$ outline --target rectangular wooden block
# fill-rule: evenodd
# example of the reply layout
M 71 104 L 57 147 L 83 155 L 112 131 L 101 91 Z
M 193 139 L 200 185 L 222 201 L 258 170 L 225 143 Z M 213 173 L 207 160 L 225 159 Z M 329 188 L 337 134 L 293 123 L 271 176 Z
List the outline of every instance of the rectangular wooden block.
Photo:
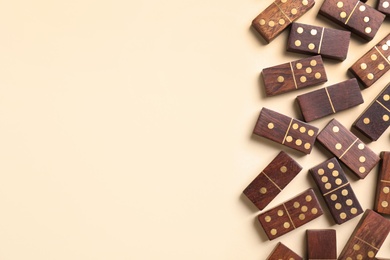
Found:
M 390 34 L 389 34 L 377 44 L 352 65 L 349 69 L 350 72 L 355 75 L 358 80 L 362 83 L 365 88 L 369 87 L 377 81 L 381 77 L 390 69 Z
M 286 259 L 303 260 L 303 258 L 301 257 L 293 251 L 286 246 L 280 242 L 278 242 L 278 243 L 274 249 L 271 253 L 266 260 L 275 260 Z
M 296 99 L 302 113 L 305 122 L 309 122 L 335 113 L 358 105 L 364 102 L 361 93 L 357 80 L 354 78 L 336 84 L 301 95 L 297 96 Z
M 292 118 L 266 108 L 263 108 L 260 113 L 260 115 L 254 129 L 253 133 L 289 147 L 302 152 L 306 154 L 310 154 L 319 129 L 306 123 Z
M 353 191 L 351 186 L 346 177 L 344 172 L 336 158 L 332 158 L 310 169 L 310 172 L 313 178 L 321 192 L 334 220 L 337 224 L 341 224 L 363 213 L 361 206 Z
M 374 141 L 375 141 L 386 131 L 390 124 L 390 85 L 389 83 L 367 108 L 357 119 L 354 123 L 353 126 L 369 138 Z
M 379 156 L 376 154 L 358 138 L 340 123 L 336 119 L 332 119 L 327 125 L 317 136 L 317 140 L 331 152 L 349 168 L 358 178 L 363 179 L 367 176 L 372 169 L 380 160 Z
M 369 209 L 367 209 L 353 232 L 351 236 L 340 255 L 338 259 L 342 260 L 357 259 L 373 259 L 379 250 L 386 238 L 390 230 L 390 221 L 380 215 Z
M 347 29 L 366 40 L 369 41 L 373 39 L 381 25 L 385 17 L 385 15 L 368 5 L 358 0 L 325 0 L 322 5 L 320 9 L 319 13 L 323 15 L 334 22 Z
M 314 230 L 306 230 L 307 252 L 307 256 L 309 260 L 325 260 L 323 259 L 332 260 L 337 260 L 337 251 L 336 234 L 336 230 L 330 229 L 318 229 Z
M 276 0 L 263 11 L 252 21 L 252 25 L 259 33 L 268 43 L 275 38 L 294 21 L 300 17 L 304 14 L 315 5 L 315 0 Z
M 377 184 L 376 190 L 376 194 L 374 206 L 374 210 L 378 212 L 378 213 L 390 215 L 390 152 L 386 151 L 381 153 L 381 159 Z
M 265 208 L 292 180 L 301 170 L 302 168 L 299 164 L 286 153 L 281 151 L 271 162 L 246 188 L 243 192 L 248 198 L 250 200 L 261 210 Z
M 267 96 L 273 96 L 295 90 L 317 85 L 327 81 L 327 77 L 321 56 L 317 55 L 312 57 L 302 59 L 263 69 L 262 74 L 265 90 Z
M 270 240 L 272 240 L 285 234 L 301 226 L 322 215 L 323 213 L 322 209 L 314 192 L 312 189 L 309 189 L 298 195 L 292 199 L 282 204 L 259 215 L 258 219 L 262 226 L 266 234 Z
M 378 1 L 377 2 L 377 10 L 381 12 L 387 16 L 390 16 L 390 0 L 380 0 Z
M 339 60 L 345 60 L 348 52 L 350 39 L 350 32 L 348 31 L 340 30 L 305 24 L 299 23 L 294 22 L 291 27 L 287 47 L 287 51 L 295 52 L 300 53 L 312 55 L 315 54 L 319 54 L 323 57 Z M 335 44 L 335 39 L 337 39 L 337 44 Z

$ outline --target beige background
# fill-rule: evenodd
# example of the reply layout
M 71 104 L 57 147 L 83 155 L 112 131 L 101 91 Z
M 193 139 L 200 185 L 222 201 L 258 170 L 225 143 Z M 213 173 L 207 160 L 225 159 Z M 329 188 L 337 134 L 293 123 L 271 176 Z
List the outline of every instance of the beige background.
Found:
M 0 260 L 166 259 L 207 260 L 265 259 L 278 241 L 268 241 L 255 218 L 259 212 L 241 195 L 242 191 L 282 148 L 262 138 L 252 137 L 251 132 L 262 106 L 296 117 L 300 115 L 293 101 L 295 96 L 317 88 L 308 89 L 266 99 L 258 77 L 261 69 L 305 56 L 285 52 L 286 32 L 267 46 L 249 27 L 252 19 L 269 4 L 270 0 L 257 1 L 219 0 L 210 1 L 188 0 L 149 1 L 103 0 L 34 1 L 1 1 L 0 16 L 0 191 Z M 316 146 L 311 155 L 305 156 L 288 148 L 284 149 L 305 168 L 293 181 L 266 209 L 277 205 L 314 184 L 306 171 L 329 156 Z M 334 224 L 325 207 L 325 216 L 279 239 L 300 254 L 304 254 L 304 233 L 307 228 L 337 228 L 339 253 L 359 218 L 340 226 Z M 353 36 L 348 57 L 344 62 L 325 61 L 329 80 L 323 87 L 347 79 L 346 69 L 358 58 L 389 32 L 390 24 L 387 20 L 373 41 L 366 44 Z M 348 127 L 390 79 L 389 73 L 363 94 L 366 103 L 335 116 Z M 347 172 L 363 208 L 371 207 L 377 168 L 363 181 L 359 181 Z M 316 16 L 320 3 L 298 21 L 338 28 L 333 24 Z M 377 152 L 390 149 L 389 130 L 380 140 L 369 145 Z M 390 256 L 390 240 L 387 240 L 379 255 Z M 321 129 L 332 117 L 312 123 Z

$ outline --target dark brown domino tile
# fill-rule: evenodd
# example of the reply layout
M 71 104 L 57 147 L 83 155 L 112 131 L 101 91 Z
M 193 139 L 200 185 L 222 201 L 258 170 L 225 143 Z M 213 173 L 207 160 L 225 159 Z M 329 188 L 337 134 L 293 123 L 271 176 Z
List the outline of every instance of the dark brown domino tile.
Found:
M 304 121 L 309 122 L 338 112 L 358 105 L 364 102 L 361 93 L 357 80 L 353 78 L 328 87 L 317 90 L 301 95 L 296 98 L 304 119 Z
M 390 69 L 390 33 L 386 37 L 379 42 L 370 50 L 365 54 L 350 67 L 349 71 L 355 75 L 358 80 L 362 83 L 365 88 L 369 87 L 372 85 Z
M 374 206 L 374 210 L 382 214 L 385 214 L 390 215 L 390 152 L 386 151 L 381 153 L 381 159 L 377 184 L 376 190 L 376 194 Z
M 323 57 L 339 60 L 345 60 L 348 52 L 350 39 L 350 32 L 348 31 L 334 29 L 311 25 L 299 23 L 293 23 L 289 35 L 287 47 L 287 51 L 295 52 L 300 53 L 312 55 L 315 54 L 319 54 Z M 335 44 L 335 39 L 337 39 L 337 44 Z
M 300 17 L 304 14 L 315 5 L 315 0 L 276 0 L 263 11 L 252 21 L 252 25 L 259 33 L 268 43 L 275 38 L 294 21 Z
M 381 12 L 387 16 L 390 16 L 390 0 L 378 0 L 377 3 L 377 10 Z
M 267 96 L 273 96 L 295 90 L 317 85 L 327 81 L 327 77 L 321 56 L 315 56 L 298 60 L 263 69 L 262 74 L 265 90 Z
M 380 215 L 369 209 L 367 209 L 356 227 L 347 243 L 341 253 L 338 259 L 342 260 L 359 259 L 373 259 L 379 250 L 386 238 L 390 230 L 390 221 Z
M 368 41 L 372 40 L 383 22 L 385 15 L 368 5 L 358 0 L 325 0 L 322 5 L 320 9 L 319 13 L 323 15 L 334 22 L 356 34 Z
M 271 253 L 266 260 L 290 260 L 294 259 L 295 260 L 303 260 L 303 258 L 301 257 L 293 251 L 286 246 L 280 242 L 279 242 Z
M 263 108 L 260 113 L 260 115 L 254 129 L 253 133 L 260 136 L 267 138 L 271 140 L 307 154 L 311 152 L 318 130 L 319 129 L 306 123 L 292 118 L 266 108 Z
M 270 240 L 272 240 L 285 234 L 301 226 L 322 215 L 323 213 L 322 209 L 314 192 L 312 189 L 309 189 L 290 200 L 263 213 L 258 216 L 258 219 L 262 226 L 266 234 Z
M 271 162 L 248 186 L 243 192 L 260 210 L 264 209 L 292 180 L 300 171 L 301 171 L 302 167 L 286 153 L 281 151 Z
M 337 224 L 341 224 L 363 213 L 363 210 L 353 191 L 351 186 L 346 177 L 344 172 L 336 158 L 332 158 L 310 169 L 311 174 L 321 192 L 334 220 Z
M 379 156 L 376 154 L 358 138 L 340 123 L 336 119 L 332 119 L 327 125 L 317 136 L 317 140 L 331 152 L 349 168 L 358 178 L 363 179 L 367 176 L 372 169 L 380 160 Z
M 388 84 L 382 91 L 367 108 L 357 119 L 354 123 L 353 126 L 369 138 L 374 141 L 378 140 L 378 139 L 387 129 L 390 124 L 390 84 Z
M 336 230 L 330 229 L 315 229 L 306 231 L 307 253 L 307 258 L 310 260 L 337 260 L 337 255 Z

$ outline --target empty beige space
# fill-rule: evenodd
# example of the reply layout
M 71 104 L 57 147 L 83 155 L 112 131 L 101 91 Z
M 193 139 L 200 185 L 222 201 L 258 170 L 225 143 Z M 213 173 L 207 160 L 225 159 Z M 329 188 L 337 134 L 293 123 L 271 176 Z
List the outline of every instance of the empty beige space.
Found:
M 259 212 L 241 195 L 242 191 L 282 148 L 305 168 L 270 205 L 268 209 L 314 185 L 307 171 L 328 157 L 317 145 L 308 156 L 250 135 L 261 108 L 266 107 L 294 117 L 300 116 L 294 101 L 295 96 L 320 87 L 297 91 L 266 99 L 259 77 L 263 68 L 307 56 L 285 52 L 287 31 L 266 46 L 250 27 L 251 20 L 272 1 L 266 0 L 258 1 L 218 0 L 210 1 L 188 0 L 145 1 L 123 0 L 49 0 L 15 0 L 0 2 L 0 260 L 210 260 L 265 259 L 279 240 L 303 256 L 305 228 L 333 228 L 337 230 L 338 248 L 339 253 L 357 223 L 358 218 L 340 226 L 335 225 L 326 209 L 324 216 L 276 241 L 267 241 L 256 219 Z M 343 62 L 324 61 L 329 79 L 324 86 L 348 79 L 346 69 L 389 32 L 390 24 L 387 20 L 373 41 L 365 44 L 356 37 L 352 38 L 348 58 Z M 390 79 L 387 74 L 369 89 L 363 91 L 364 104 L 334 116 L 348 127 Z M 362 182 L 346 172 L 363 207 L 372 207 L 377 168 Z M 300 22 L 339 28 L 325 19 L 316 17 L 321 1 L 300 20 Z M 368 145 L 375 151 L 389 150 L 390 139 L 388 130 L 379 141 Z M 386 240 L 379 256 L 390 256 L 390 240 Z M 312 122 L 321 129 L 332 117 Z

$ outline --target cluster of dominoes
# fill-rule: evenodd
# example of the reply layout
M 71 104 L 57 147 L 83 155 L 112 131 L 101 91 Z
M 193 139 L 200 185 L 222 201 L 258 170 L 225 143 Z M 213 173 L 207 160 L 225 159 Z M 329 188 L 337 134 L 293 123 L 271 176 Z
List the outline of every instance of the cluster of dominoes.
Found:
M 348 69 L 354 78 L 295 97 L 303 118 L 302 121 L 263 107 L 252 133 L 306 154 L 310 154 L 316 140 L 335 156 L 308 170 L 318 189 L 328 209 L 324 211 L 314 189 L 310 188 L 294 196 L 285 202 L 260 213 L 257 218 L 269 240 L 275 239 L 302 226 L 328 212 L 332 216 L 335 223 L 340 225 L 364 213 L 344 248 L 338 256 L 336 242 L 336 231 L 331 229 L 308 229 L 306 233 L 307 259 L 377 259 L 376 255 L 390 231 L 390 221 L 380 214 L 390 215 L 390 152 L 381 152 L 380 156 L 369 148 L 365 143 L 334 118 L 321 130 L 307 122 L 313 121 L 359 105 L 363 103 L 360 85 L 364 88 L 370 87 L 390 69 L 390 33 L 359 59 Z M 354 33 L 365 41 L 371 41 L 379 30 L 386 16 L 390 16 L 390 0 L 379 0 L 376 9 L 358 0 L 324 0 L 318 13 L 346 29 L 342 30 L 294 22 L 300 17 L 310 10 L 315 4 L 314 0 L 275 0 L 252 21 L 253 28 L 269 43 L 285 30 L 290 29 L 286 50 L 311 56 L 263 69 L 261 73 L 266 96 L 272 96 L 325 83 L 328 79 L 322 57 L 342 61 L 347 58 L 351 34 Z M 265 209 L 272 201 L 301 171 L 302 167 L 284 151 L 280 152 L 242 192 L 260 210 Z M 353 127 L 373 141 L 377 141 L 390 125 L 390 82 L 353 124 Z M 346 166 L 357 178 L 364 179 L 379 164 L 379 175 L 372 209 L 363 209 L 346 176 L 340 162 Z M 266 259 L 304 259 L 280 241 Z

